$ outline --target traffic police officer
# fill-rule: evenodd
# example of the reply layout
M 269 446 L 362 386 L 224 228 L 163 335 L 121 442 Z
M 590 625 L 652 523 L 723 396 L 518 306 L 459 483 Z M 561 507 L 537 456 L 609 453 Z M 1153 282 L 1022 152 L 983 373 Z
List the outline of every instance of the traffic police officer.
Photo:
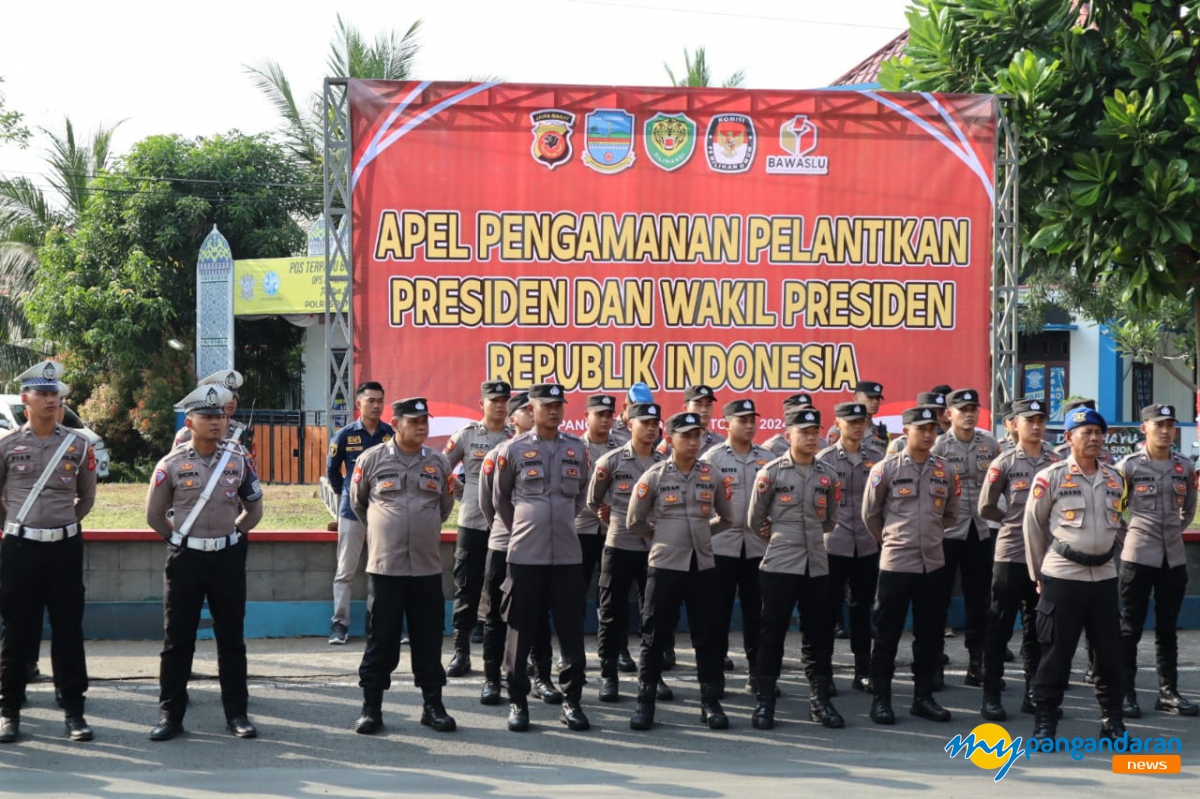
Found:
M 761 640 L 754 678 L 757 703 L 751 722 L 756 729 L 771 729 L 774 725 L 777 680 L 780 674 L 786 633 L 795 607 L 799 606 L 805 669 L 810 687 L 810 718 L 830 728 L 844 727 L 844 720 L 831 703 L 833 631 L 825 536 L 833 530 L 841 500 L 841 486 L 835 468 L 815 456 L 819 449 L 820 413 L 810 408 L 792 408 L 785 417 L 791 449 L 759 470 L 748 498 L 745 525 L 754 530 L 764 530 L 769 541 L 761 561 L 759 575 L 762 601 Z M 726 499 L 736 486 L 726 486 Z
M 239 442 L 251 458 L 251 465 L 253 469 L 253 442 L 252 429 L 233 419 L 238 407 L 238 390 L 244 383 L 244 377 L 240 372 L 231 369 L 216 372 L 199 381 L 198 386 L 223 386 L 230 392 L 230 398 L 224 408 L 229 423 L 225 438 Z M 192 432 L 186 425 L 178 431 L 173 443 L 173 448 L 191 440 Z
M 580 438 L 560 431 L 565 401 L 561 385 L 536 383 L 528 393 L 533 406 L 534 429 L 503 444 L 497 454 L 493 503 L 497 514 L 511 532 L 507 562 L 508 573 L 504 603 L 508 628 L 504 659 L 510 701 L 509 730 L 524 731 L 529 727 L 528 695 L 529 685 L 525 664 L 545 614 L 550 611 L 559 641 L 562 664 L 559 682 L 565 693 L 561 722 L 572 730 L 586 730 L 591 726 L 580 705 L 584 676 L 583 609 L 586 597 L 582 574 L 582 552 L 573 521 L 586 503 L 586 477 L 590 468 L 585 444 Z
M 25 696 L 29 663 L 36 662 L 44 614 L 48 610 L 52 631 L 51 657 L 55 687 L 65 714 L 65 731 L 72 741 L 91 741 L 94 735 L 83 714 L 88 681 L 82 631 L 84 605 L 82 520 L 94 506 L 96 491 L 96 460 L 86 441 L 56 421 L 61 401 L 63 367 L 56 361 L 43 361 L 18 376 L 27 422 L 0 438 L 0 515 L 5 519 L 0 557 L 0 611 L 4 624 L 0 640 L 0 744 L 19 740 L 20 708 Z
M 862 514 L 865 525 L 881 546 L 880 569 L 874 613 L 876 633 L 870 669 L 875 694 L 869 715 L 876 724 L 895 724 L 895 717 L 891 704 L 891 687 L 897 650 L 910 604 L 912 608 L 914 692 L 911 714 L 942 722 L 949 721 L 952 715 L 933 699 L 933 683 L 941 646 L 944 607 L 944 566 L 943 537 L 958 516 L 960 489 L 954 469 L 947 461 L 930 453 L 936 436 L 936 412 L 929 407 L 907 409 L 902 416 L 907 442 L 905 451 L 885 459 L 872 467 L 863 499 Z
M 1178 672 L 1177 621 L 1187 585 L 1186 561 L 1182 533 L 1194 518 L 1197 504 L 1196 475 L 1193 461 L 1171 450 L 1177 418 L 1174 405 L 1151 405 L 1141 410 L 1142 430 L 1146 437 L 1144 448 L 1125 457 L 1118 466 L 1129 489 L 1128 500 L 1130 516 L 1121 557 L 1119 583 L 1122 606 L 1121 630 L 1125 683 L 1124 716 L 1138 719 L 1142 714 L 1136 698 L 1137 647 L 1142 635 L 1151 592 L 1155 602 L 1155 639 L 1159 692 L 1154 708 L 1191 717 L 1200 713 L 1200 707 L 1178 694 Z
M 649 467 L 637 482 L 626 516 L 627 529 L 650 542 L 647 583 L 642 622 L 642 643 L 639 667 L 639 691 L 636 708 L 630 722 L 631 729 L 646 730 L 653 726 L 657 685 L 661 674 L 665 641 L 673 635 L 681 603 L 686 603 L 701 690 L 701 721 L 711 729 L 726 729 L 729 722 L 719 702 L 722 669 L 718 646 L 718 581 L 711 541 L 715 503 L 727 503 L 710 466 L 697 461 L 705 428 L 699 413 L 685 412 L 670 416 L 665 429 L 673 450 L 669 459 Z
M 383 727 L 382 700 L 400 659 L 401 631 L 406 623 L 411 644 L 414 684 L 422 690 L 423 708 L 420 723 L 442 733 L 457 729 L 441 700 L 447 674 L 440 663 L 440 645 L 444 616 L 444 604 L 441 584 L 440 529 L 454 507 L 456 482 L 446 457 L 424 445 L 429 431 L 429 405 L 422 396 L 393 401 L 391 426 L 397 431 L 391 441 L 373 447 L 360 456 L 355 466 L 350 491 L 353 511 L 368 531 L 367 572 L 375 597 L 359 674 L 364 700 L 354 731 L 371 735 Z
M 645 539 L 631 532 L 627 526 L 628 507 L 636 484 L 646 470 L 667 457 L 655 451 L 655 443 L 660 434 L 661 410 L 655 403 L 635 403 L 627 409 L 631 439 L 619 449 L 605 454 L 596 462 L 588 490 L 588 505 L 607 526 L 599 584 L 599 623 L 598 644 L 601 667 L 600 701 L 615 702 L 619 699 L 618 670 L 629 670 L 621 665 L 622 653 L 626 653 L 629 631 L 629 598 L 631 586 L 636 585 L 639 609 L 643 608 L 647 575 L 649 546 Z M 664 702 L 673 698 L 673 693 L 659 677 L 656 697 Z
M 841 485 L 841 499 L 831 517 L 837 524 L 824 540 L 828 555 L 831 622 L 836 622 L 848 585 L 850 597 L 850 643 L 855 665 L 853 688 L 862 691 L 870 691 L 871 625 L 871 605 L 877 589 L 879 566 L 879 545 L 865 525 L 861 513 L 863 497 L 870 470 L 885 457 L 882 451 L 865 441 L 868 419 L 865 405 L 857 402 L 838 403 L 835 409 L 839 436 L 836 444 L 822 449 L 817 458 L 834 469 Z
M 384 405 L 384 390 L 380 383 L 368 380 L 357 387 L 355 397 L 359 418 L 336 432 L 329 446 L 326 475 L 331 488 L 338 496 L 338 529 L 337 566 L 333 582 L 334 609 L 329 639 L 330 645 L 345 645 L 348 634 L 352 583 L 366 538 L 366 528 L 353 512 L 350 491 L 344 491 L 346 479 L 353 473 L 356 460 L 367 449 L 391 440 L 394 434 L 393 428 L 382 420 Z M 368 618 L 374 597 L 368 592 Z
M 164 643 L 160 663 L 160 719 L 150 732 L 151 741 L 166 741 L 183 732 L 182 721 L 187 707 L 187 686 L 194 656 L 196 636 L 203 604 L 207 600 L 216 640 L 221 697 L 229 731 L 239 738 L 255 738 L 257 730 L 247 717 L 248 694 L 246 649 L 243 636 L 246 595 L 247 534 L 262 520 L 262 491 L 243 447 L 227 439 L 228 418 L 223 407 L 231 400 L 228 388 L 205 384 L 180 401 L 192 438 L 158 461 L 146 501 L 146 523 L 170 543 L 164 573 Z
M 959 474 L 962 490 L 958 519 L 945 531 L 944 611 L 948 610 L 956 576 L 960 573 L 965 619 L 965 644 L 969 656 L 964 685 L 982 686 L 982 658 L 987 625 L 988 594 L 993 568 L 993 541 L 990 528 L 978 511 L 978 500 L 983 479 L 993 460 L 999 453 L 999 445 L 992 436 L 976 427 L 979 409 L 979 393 L 972 389 L 960 389 L 950 393 L 947 400 L 950 429 L 939 436 L 932 450 L 933 454 L 946 460 Z
M 477 621 L 488 547 L 488 530 L 478 502 L 479 475 L 486 453 L 511 436 L 512 431 L 506 424 L 507 402 L 511 395 L 510 385 L 500 379 L 482 382 L 480 406 L 484 413 L 482 420 L 467 425 L 455 432 L 446 444 L 445 453 L 452 469 L 462 463 L 462 489 L 453 571 L 455 594 L 452 619 L 454 634 L 454 653 L 447 669 L 448 677 L 460 677 L 471 671 L 470 653 L 472 630 Z
M 699 462 L 710 465 L 715 479 L 727 495 L 729 516 L 723 520 L 725 529 L 711 537 L 720 588 L 717 647 L 726 670 L 733 666 L 728 656 L 730 626 L 735 598 L 740 598 L 743 642 L 749 675 L 747 690 L 755 690 L 753 683 L 761 623 L 762 598 L 759 591 L 759 567 L 766 549 L 766 541 L 747 521 L 747 511 L 756 473 L 773 458 L 770 451 L 754 443 L 759 417 L 752 399 L 744 398 L 726 403 L 723 410 L 729 436 L 726 440 L 700 457 Z
M 1021 712 L 1032 713 L 1031 683 L 1041 655 L 1036 629 L 1037 590 L 1028 573 L 1023 527 L 1025 508 L 1036 473 L 1061 459 L 1042 444 L 1046 423 L 1046 405 L 1041 399 L 1020 399 L 1011 406 L 1018 438 L 1018 445 L 1004 451 L 993 460 L 981 488 L 978 504 L 979 513 L 983 518 L 1001 523 L 995 541 L 990 605 L 984 646 L 982 718 L 992 721 L 1006 720 L 1006 713 L 1000 698 L 1006 650 L 1019 611 L 1024 632 L 1021 649 L 1025 683 Z
M 1119 738 L 1125 733 L 1122 711 L 1122 678 L 1117 573 L 1113 559 L 1123 530 L 1122 513 L 1126 488 L 1120 472 L 1098 460 L 1108 425 L 1096 410 L 1079 407 L 1066 416 L 1065 429 L 1072 454 L 1037 474 L 1025 511 L 1024 532 L 1029 574 L 1039 587 L 1036 628 L 1043 649 L 1032 687 L 1035 710 L 1034 738 L 1055 738 L 1058 712 L 1081 631 L 1085 630 L 1095 653 L 1095 690 L 1102 714 L 1101 736 Z

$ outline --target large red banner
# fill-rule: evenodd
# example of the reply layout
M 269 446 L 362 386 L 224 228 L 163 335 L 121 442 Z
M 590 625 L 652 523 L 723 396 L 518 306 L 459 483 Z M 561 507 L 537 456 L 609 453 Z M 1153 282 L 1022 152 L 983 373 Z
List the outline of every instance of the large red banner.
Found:
M 621 393 L 636 381 L 646 382 L 669 413 L 682 406 L 682 391 L 691 383 L 709 384 L 722 402 L 749 395 L 759 403 L 764 431 L 778 428 L 783 397 L 809 391 L 829 418 L 860 378 L 885 385 L 884 419 L 912 405 L 917 393 L 943 383 L 990 392 L 990 283 L 992 272 L 996 99 L 990 96 L 890 94 L 856 91 L 766 91 L 351 81 L 355 379 L 381 380 L 391 398 L 423 394 L 434 405 L 435 435 L 447 433 L 464 418 L 477 418 L 479 381 L 503 378 L 519 388 L 543 381 L 561 383 L 568 392 L 568 414 L 578 425 L 586 393 Z

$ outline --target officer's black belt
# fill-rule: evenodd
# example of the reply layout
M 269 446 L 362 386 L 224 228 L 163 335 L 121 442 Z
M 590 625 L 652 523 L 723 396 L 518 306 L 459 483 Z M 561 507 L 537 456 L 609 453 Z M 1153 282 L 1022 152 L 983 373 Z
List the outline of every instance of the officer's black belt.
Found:
M 1090 567 L 1101 566 L 1112 560 L 1118 548 L 1115 546 L 1106 553 L 1102 554 L 1087 554 L 1073 548 L 1056 537 L 1052 537 L 1051 549 L 1066 559 L 1077 564 Z

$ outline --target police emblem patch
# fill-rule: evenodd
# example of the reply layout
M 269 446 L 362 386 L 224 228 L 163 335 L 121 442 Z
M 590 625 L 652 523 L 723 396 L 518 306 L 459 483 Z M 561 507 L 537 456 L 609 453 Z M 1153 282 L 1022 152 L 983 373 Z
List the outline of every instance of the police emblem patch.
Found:
M 640 482 L 637 485 L 636 493 L 639 498 L 643 498 L 647 496 L 649 491 L 649 488 L 647 484 Z
M 643 146 L 647 155 L 655 165 L 666 171 L 673 171 L 685 165 L 694 153 L 696 138 L 696 123 L 684 114 L 668 114 L 658 113 L 645 122 L 643 130 Z
M 710 170 L 722 173 L 739 173 L 748 171 L 752 166 L 757 146 L 754 124 L 748 116 L 741 114 L 718 114 L 710 120 L 707 130 L 705 143 L 707 160 Z
M 779 495 L 779 501 L 782 503 L 791 503 L 794 498 L 791 494 L 785 494 L 787 493 Z
M 572 448 L 568 448 L 566 451 L 566 456 L 572 458 L 576 457 L 576 451 Z
M 826 487 L 830 486 L 831 482 L 829 478 L 825 476 L 821 476 L 818 482 L 821 487 Z
M 993 467 L 988 470 L 987 478 L 989 482 L 995 482 L 999 479 L 1000 475 L 1000 471 L 996 468 Z
M 525 474 L 526 478 L 534 478 L 540 476 L 540 471 L 536 469 L 528 469 Z
M 569 478 L 575 478 L 579 477 L 579 470 L 574 467 L 567 467 L 565 470 L 565 476 Z
M 626 481 L 618 483 L 617 490 L 623 492 L 628 491 L 632 488 L 632 484 Z
M 360 482 L 362 478 L 362 471 L 361 467 L 356 467 L 353 474 L 352 481 L 356 483 Z
M 882 478 L 882 474 L 878 470 L 872 469 L 870 476 L 870 485 L 873 487 L 877 487 L 880 483 Z
M 422 467 L 423 473 L 432 475 L 437 474 L 437 467 L 430 465 L 426 465 Z
M 482 465 L 482 470 L 485 475 L 490 475 L 494 472 L 495 466 L 495 461 L 491 458 L 485 458 Z
M 482 458 L 486 456 L 487 452 L 481 449 L 473 450 L 473 457 L 478 458 Z
M 337 452 L 337 444 L 332 442 L 329 446 L 328 455 L 330 457 L 336 456 Z
M 764 493 L 768 492 L 769 484 L 768 480 L 760 478 L 757 482 L 756 486 L 756 490 L 760 493 Z
M 531 153 L 534 159 L 551 170 L 569 161 L 572 154 L 572 147 L 570 138 L 575 120 L 575 115 L 571 112 L 555 109 L 548 109 L 530 113 L 533 141 L 531 147 Z
M 678 494 L 668 493 L 663 498 L 664 502 L 671 503 L 678 502 L 679 498 Z
M 595 475 L 597 480 L 607 480 L 610 476 L 609 471 L 603 467 L 597 467 L 595 471 Z
M 521 455 L 525 458 L 535 458 L 539 453 L 535 450 L 530 450 L 528 451 L 524 451 Z
M 903 487 L 899 489 L 899 495 L 903 496 L 907 496 L 912 493 L 912 489 L 908 487 Z
M 942 507 L 944 503 L 944 499 L 937 496 L 933 501 L 934 506 L 938 508 Z
M 1077 516 L 1077 511 L 1069 509 L 1064 511 L 1063 515 L 1064 521 L 1074 521 Z
M 424 489 L 431 491 L 438 491 L 440 487 L 438 482 L 433 480 L 429 480 L 424 483 Z
M 634 116 L 621 109 L 598 109 L 586 115 L 583 162 L 586 166 L 602 174 L 615 174 L 632 166 L 636 158 L 634 151 Z
M 383 481 L 378 484 L 380 489 L 392 489 L 395 485 L 395 481 Z
M 167 475 L 165 471 L 161 469 L 157 469 L 154 474 L 154 484 L 157 486 L 162 484 L 162 482 L 166 479 Z

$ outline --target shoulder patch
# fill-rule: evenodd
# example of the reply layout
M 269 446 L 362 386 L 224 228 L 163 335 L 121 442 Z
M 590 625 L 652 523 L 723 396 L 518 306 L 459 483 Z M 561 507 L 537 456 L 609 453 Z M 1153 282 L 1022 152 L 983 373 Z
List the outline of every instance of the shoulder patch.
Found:
M 995 467 L 991 467 L 988 471 L 987 478 L 989 482 L 996 482 L 1000 477 L 1000 470 Z
M 636 488 L 636 493 L 639 498 L 644 498 L 648 495 L 649 491 L 649 486 L 645 482 L 639 481 Z

